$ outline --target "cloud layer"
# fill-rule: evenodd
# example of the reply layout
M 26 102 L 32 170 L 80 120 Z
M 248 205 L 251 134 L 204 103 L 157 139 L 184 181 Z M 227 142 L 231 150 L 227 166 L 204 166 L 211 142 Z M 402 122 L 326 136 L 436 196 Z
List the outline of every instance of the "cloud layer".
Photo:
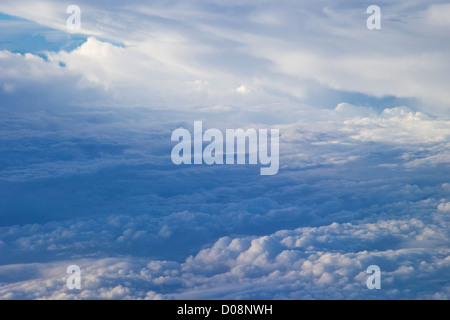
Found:
M 449 222 L 448 217 L 449 192 L 447 151 L 448 131 L 446 122 L 403 108 L 386 109 L 382 112 L 343 103 L 328 112 L 321 112 L 314 125 L 302 118 L 281 128 L 281 171 L 269 180 L 260 176 L 256 167 L 174 167 L 169 160 L 170 151 L 165 142 L 170 140 L 170 130 L 152 125 L 153 134 L 149 134 L 147 126 L 155 112 L 142 111 L 139 118 L 110 109 L 107 123 L 99 123 L 97 117 L 105 119 L 105 111 L 68 114 L 31 114 L 25 119 L 6 118 L 3 135 L 3 152 L 23 162 L 4 162 L 1 175 L 3 220 L 11 225 L 0 228 L 2 298 L 37 298 L 60 299 L 85 298 L 164 298 L 270 298 L 291 299 L 340 298 L 447 299 L 449 292 L 444 270 L 448 267 Z M 75 263 L 83 269 L 83 290 L 74 294 L 65 288 L 65 267 Z M 372 294 L 365 286 L 365 269 L 372 264 L 378 264 L 383 270 L 383 291 Z M 134 131 L 124 134 L 123 124 L 134 121 Z M 52 123 L 66 124 L 49 132 Z
M 0 27 L 3 41 L 0 45 L 0 299 L 318 299 L 446 299 L 450 298 L 449 258 L 450 166 L 449 78 L 448 5 L 443 1 L 379 1 L 382 12 L 382 30 L 366 29 L 366 8 L 356 1 L 235 1 L 127 1 L 77 1 L 82 10 L 82 29 L 77 33 L 66 29 L 67 4 L 52 0 L 26 1 L 15 3 L 0 0 Z M 231 129 L 244 128 L 280 129 L 280 172 L 274 177 L 260 177 L 258 166 L 174 166 L 170 159 L 172 130 L 181 127 L 192 129 L 193 121 L 202 120 L 205 128 Z M 82 290 L 74 292 L 65 288 L 66 267 L 77 263 L 82 269 Z M 382 290 L 370 291 L 365 286 L 367 266 L 377 264 L 382 269 Z
M 448 228 L 439 224 L 448 221 L 448 217 L 435 212 L 429 224 L 416 219 L 381 221 L 359 225 L 334 223 L 328 226 L 281 231 L 268 236 L 236 238 L 225 237 L 218 240 L 213 246 L 187 258 L 183 263 L 136 258 L 88 259 L 36 264 L 5 266 L 0 267 L 0 275 L 7 275 L 15 281 L 0 286 L 0 297 L 8 299 L 159 299 L 418 299 L 447 299 L 450 293 L 444 276 L 450 265 L 448 242 Z M 63 272 L 72 261 L 81 266 L 82 272 L 82 290 L 70 291 L 64 286 L 67 276 Z M 366 267 L 377 263 L 382 269 L 382 290 L 374 292 L 364 287 L 367 278 Z

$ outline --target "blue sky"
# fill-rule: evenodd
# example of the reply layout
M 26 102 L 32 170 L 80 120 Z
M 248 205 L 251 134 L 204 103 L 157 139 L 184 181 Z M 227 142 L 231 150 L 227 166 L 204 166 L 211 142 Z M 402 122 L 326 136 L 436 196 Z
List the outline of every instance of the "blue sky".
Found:
M 450 127 L 450 57 L 449 52 L 450 6 L 444 1 L 381 1 L 374 3 L 355 1 L 156 1 L 77 1 L 81 9 L 81 30 L 69 30 L 66 25 L 68 2 L 46 0 L 38 1 L 0 1 L 0 299 L 444 299 L 449 299 Z M 204 128 L 280 129 L 280 170 L 276 176 L 260 176 L 258 166 L 175 166 L 170 159 L 172 131 L 180 127 L 192 129 L 194 121 L 203 121 Z M 67 265 L 80 265 L 83 289 L 72 291 L 65 286 Z M 367 290 L 367 266 L 378 264 L 382 272 L 382 290 Z M 382 30 L 368 30 L 366 9 L 372 3 L 381 7 Z

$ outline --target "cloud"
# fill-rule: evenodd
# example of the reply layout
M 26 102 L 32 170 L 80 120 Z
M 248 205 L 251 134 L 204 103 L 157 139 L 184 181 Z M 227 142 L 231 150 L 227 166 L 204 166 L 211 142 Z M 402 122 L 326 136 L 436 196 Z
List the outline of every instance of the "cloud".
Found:
M 1 261 L 0 274 L 1 281 L 0 296 L 4 299 L 82 299 L 275 298 L 286 299 L 339 298 L 448 299 L 448 288 L 439 281 L 448 265 L 448 195 L 446 167 L 439 168 L 439 175 L 427 166 L 410 164 L 430 155 L 431 150 L 446 150 L 446 123 L 404 108 L 376 111 L 343 103 L 334 110 L 324 111 L 313 126 L 314 110 L 306 118 L 282 127 L 282 171 L 271 179 L 264 179 L 252 167 L 173 167 L 170 162 L 169 127 L 177 128 L 176 123 L 160 123 L 164 113 L 152 121 L 154 112 L 128 113 L 116 109 L 86 110 L 71 110 L 72 114 L 30 112 L 25 119 L 17 119 L 11 113 L 3 118 L 1 147 L 11 160 L 2 164 L 2 220 L 5 224 L 0 230 Z M 365 288 L 365 267 L 377 263 L 383 271 L 383 292 L 374 295 Z M 65 267 L 78 263 L 83 269 L 83 291 L 75 293 L 65 289 Z M 127 131 L 128 123 L 133 123 L 133 131 Z M 429 130 L 421 132 L 420 128 L 426 124 Z M 22 216 L 28 209 L 34 215 Z M 372 130 L 372 134 L 360 134 Z
M 0 0 L 0 11 L 29 20 L 1 20 L 1 24 L 19 26 L 12 38 L 34 33 L 43 36 L 24 45 L 9 44 L 0 51 L 0 222 L 0 297 L 6 299 L 176 299 L 180 298 L 285 299 L 341 298 L 448 299 L 449 190 L 448 53 L 444 2 L 382 2 L 383 30 L 370 32 L 365 25 L 367 14 L 359 2 L 329 2 L 213 1 L 207 5 L 203 1 L 97 2 L 79 1 L 82 11 L 82 34 L 66 33 L 66 4 L 44 0 L 13 4 Z M 280 128 L 280 171 L 275 177 L 261 177 L 255 166 L 175 166 L 170 162 L 171 132 L 178 127 L 191 128 L 194 120 L 202 120 L 207 128 Z M 366 267 L 377 263 L 383 271 L 383 290 L 374 292 L 365 288 Z M 84 288 L 78 293 L 65 288 L 67 265 L 81 265 Z
M 431 279 L 445 277 L 445 270 L 449 267 L 448 232 L 445 226 L 439 226 L 415 219 L 407 220 L 381 220 L 375 223 L 347 224 L 334 224 L 316 228 L 305 227 L 293 230 L 283 230 L 267 236 L 237 238 L 223 237 L 212 246 L 202 250 L 181 263 L 128 257 L 101 259 L 86 259 L 74 261 L 81 267 L 83 280 L 81 291 L 70 291 L 64 286 L 66 277 L 64 265 L 75 260 L 27 265 L 5 266 L 0 267 L 0 276 L 12 278 L 11 269 L 16 273 L 15 282 L 6 281 L 0 288 L 0 296 L 4 299 L 30 298 L 53 299 L 87 299 L 91 298 L 112 299 L 253 299 L 257 298 L 270 299 L 387 299 L 448 299 L 448 288 Z M 382 270 L 382 291 L 372 292 L 365 287 L 366 269 L 371 264 L 378 264 Z M 382 249 L 379 245 L 379 241 L 395 243 L 397 248 Z M 436 220 L 443 218 L 438 212 L 434 212 Z
M 448 82 L 448 49 L 444 34 L 426 24 L 430 21 L 440 22 L 435 12 L 445 12 L 445 4 L 436 3 L 426 6 L 417 1 L 407 6 L 398 1 L 382 4 L 383 30 L 373 32 L 365 27 L 366 14 L 360 3 L 349 3 L 324 1 L 314 4 L 283 2 L 275 8 L 269 1 L 262 7 L 255 2 L 242 4 L 217 2 L 209 7 L 201 2 L 139 4 L 135 7 L 119 3 L 88 2 L 82 1 L 83 23 L 82 31 L 92 37 L 75 50 L 48 52 L 49 59 L 64 63 L 69 71 L 84 78 L 84 85 L 96 84 L 107 90 L 111 104 L 122 106 L 138 105 L 185 108 L 201 105 L 242 105 L 255 111 L 256 105 L 268 112 L 276 105 L 284 105 L 283 112 L 287 115 L 289 102 L 321 101 L 313 94 L 320 89 L 326 92 L 356 92 L 373 97 L 394 97 L 420 99 L 423 112 L 440 115 L 448 115 L 448 95 L 444 84 Z M 66 31 L 65 22 L 66 14 L 62 4 L 51 1 L 28 2 L 20 5 L 0 4 L 0 10 L 9 14 L 23 17 L 57 30 Z M 192 95 L 185 83 L 196 82 L 209 82 L 208 90 L 201 90 Z M 233 9 L 236 15 L 224 15 L 222 11 Z
M 450 5 L 448 4 L 431 4 L 426 11 L 425 15 L 428 22 L 429 23 L 436 26 L 443 27 L 449 27 L 450 25 L 450 17 L 449 19 L 450 11 Z
M 439 204 L 438 209 L 439 211 L 448 212 L 450 211 L 450 204 L 448 201 L 447 203 L 443 203 Z

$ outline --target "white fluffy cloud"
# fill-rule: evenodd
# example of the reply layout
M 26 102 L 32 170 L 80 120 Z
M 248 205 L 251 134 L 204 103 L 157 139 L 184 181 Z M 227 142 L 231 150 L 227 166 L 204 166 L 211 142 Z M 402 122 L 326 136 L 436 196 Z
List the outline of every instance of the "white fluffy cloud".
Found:
M 432 280 L 437 278 L 446 279 L 446 271 L 450 266 L 448 243 L 448 217 L 435 211 L 433 221 L 447 221 L 443 225 L 424 222 L 418 219 L 404 220 L 382 220 L 375 223 L 343 224 L 334 223 L 328 226 L 280 231 L 267 236 L 236 238 L 225 237 L 220 239 L 211 247 L 202 250 L 182 263 L 134 258 L 87 259 L 24 265 L 0 266 L 0 276 L 15 279 L 13 283 L 5 283 L 0 286 L 0 297 L 4 299 L 87 299 L 91 298 L 114 299 L 206 299 L 217 298 L 240 299 L 267 298 L 290 299 L 358 299 L 362 298 L 425 299 L 449 299 L 450 288 Z M 82 290 L 73 292 L 64 287 L 67 276 L 64 269 L 75 262 L 82 269 Z M 382 270 L 382 291 L 372 292 L 365 287 L 367 266 L 378 264 Z
M 69 71 L 82 76 L 88 83 L 97 84 L 115 98 L 109 102 L 122 106 L 150 106 L 187 108 L 196 106 L 239 105 L 255 110 L 262 107 L 266 112 L 276 107 L 286 112 L 290 101 L 315 101 L 314 94 L 318 89 L 360 93 L 378 97 L 390 96 L 420 99 L 423 111 L 434 114 L 448 115 L 448 97 L 446 85 L 449 81 L 448 42 L 442 29 L 447 28 L 444 16 L 448 6 L 438 2 L 428 5 L 415 1 L 406 6 L 400 1 L 382 3 L 383 29 L 375 31 L 367 30 L 365 23 L 367 15 L 359 2 L 349 3 L 324 1 L 317 3 L 277 2 L 276 9 L 269 1 L 262 7 L 253 2 L 242 5 L 230 2 L 217 2 L 215 6 L 207 6 L 200 2 L 179 3 L 125 4 L 121 2 L 81 2 L 83 22 L 82 31 L 93 37 L 75 51 L 48 53 L 52 60 L 65 63 Z M 0 11 L 26 18 L 65 32 L 65 6 L 59 2 L 47 0 L 38 2 L 28 1 L 20 4 L 0 3 Z M 189 83 L 209 83 L 208 88 L 191 88 Z M 236 15 L 224 15 L 221 9 L 234 8 Z M 98 40 L 95 36 L 125 45 L 122 47 Z M 12 86 L 4 83 L 5 90 L 11 90 Z M 432 28 L 432 22 L 441 26 Z
M 0 50 L 0 151 L 2 158 L 0 165 L 0 299 L 52 299 L 297 298 L 401 298 L 448 299 L 449 237 L 449 146 L 450 130 L 447 85 L 450 81 L 447 5 L 440 0 L 430 4 L 419 1 L 381 1 L 383 30 L 367 31 L 365 9 L 359 2 L 331 1 L 246 1 L 212 1 L 208 6 L 202 1 L 154 1 L 150 4 L 137 1 L 78 1 L 82 9 L 82 33 L 87 37 L 77 48 L 16 53 Z M 170 161 L 170 131 L 202 119 L 207 126 L 220 128 L 273 127 L 281 130 L 281 168 L 278 175 L 265 180 L 248 167 L 207 166 L 175 167 Z M 66 4 L 59 1 L 0 1 L 0 12 L 22 17 L 51 28 L 53 32 L 65 32 Z M 65 289 L 66 267 L 74 263 L 82 267 L 83 290 L 75 293 Z M 374 293 L 365 287 L 366 268 L 373 263 L 381 266 L 383 290 Z

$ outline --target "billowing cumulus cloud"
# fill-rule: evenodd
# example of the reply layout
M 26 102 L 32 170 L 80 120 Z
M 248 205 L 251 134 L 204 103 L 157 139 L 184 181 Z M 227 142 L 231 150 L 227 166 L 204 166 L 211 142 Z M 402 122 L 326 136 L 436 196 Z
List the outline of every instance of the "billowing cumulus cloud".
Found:
M 449 218 L 435 212 L 429 222 L 414 219 L 406 220 L 382 220 L 375 223 L 343 224 L 334 223 L 328 226 L 279 231 L 268 236 L 236 238 L 226 237 L 220 239 L 212 246 L 203 250 L 181 262 L 131 258 L 87 259 L 0 267 L 0 276 L 12 279 L 0 287 L 0 297 L 5 298 L 79 299 L 93 298 L 114 299 L 182 299 L 202 298 L 253 299 L 257 298 L 298 299 L 362 299 L 392 298 L 397 299 L 448 299 L 450 287 L 441 284 L 446 281 L 432 281 L 441 277 L 450 266 L 448 243 L 448 226 L 432 224 Z M 83 288 L 75 292 L 69 290 L 64 286 L 68 275 L 64 274 L 65 266 L 75 261 L 82 269 Z M 371 264 L 380 265 L 383 270 L 383 291 L 371 292 L 364 286 L 367 278 L 366 269 Z
M 188 1 L 96 1 L 81 1 L 82 30 L 67 30 L 67 2 L 45 0 L 14 3 L 0 1 L 0 25 L 16 27 L 0 48 L 0 299 L 318 299 L 449 299 L 449 266 L 450 155 L 448 30 L 447 5 L 444 1 L 424 2 L 381 1 L 382 30 L 366 29 L 367 10 L 357 1 L 246 1 Z M 174 165 L 170 159 L 172 131 L 180 127 L 192 130 L 194 120 L 202 120 L 205 128 L 232 129 L 236 128 L 280 129 L 280 170 L 276 176 L 262 177 L 258 166 Z M 70 291 L 66 286 L 66 267 L 79 264 L 82 272 L 82 291 Z M 368 290 L 366 268 L 371 265 L 381 266 L 382 290 Z

